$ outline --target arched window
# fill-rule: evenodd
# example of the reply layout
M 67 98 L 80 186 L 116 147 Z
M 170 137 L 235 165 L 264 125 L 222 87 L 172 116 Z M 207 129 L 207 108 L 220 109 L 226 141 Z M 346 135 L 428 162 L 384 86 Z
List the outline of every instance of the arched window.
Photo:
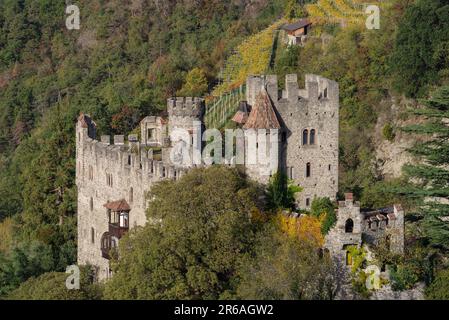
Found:
M 310 131 L 310 135 L 309 144 L 314 145 L 315 143 L 315 136 L 316 132 L 315 129 L 313 129 Z
M 303 131 L 303 136 L 302 141 L 303 139 L 303 145 L 307 145 L 308 143 L 308 130 L 306 129 L 304 130 Z
M 346 219 L 345 228 L 345 232 L 348 233 L 352 233 L 353 231 L 354 224 L 352 219 L 348 219 L 347 221 Z
M 311 164 L 310 162 L 306 164 L 306 177 L 310 177 L 311 175 Z

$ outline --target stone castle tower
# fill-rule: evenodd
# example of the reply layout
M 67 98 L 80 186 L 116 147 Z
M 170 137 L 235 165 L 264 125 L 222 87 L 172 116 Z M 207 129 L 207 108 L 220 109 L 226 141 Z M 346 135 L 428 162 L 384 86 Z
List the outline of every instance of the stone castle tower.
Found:
M 305 79 L 305 89 L 299 89 L 297 75 L 286 75 L 284 91 L 279 90 L 277 76 L 273 75 L 265 76 L 252 76 L 247 79 L 247 100 L 248 108 L 257 108 L 257 99 L 259 95 L 267 93 L 279 125 L 275 121 L 271 121 L 270 129 L 279 128 L 280 141 L 279 148 L 280 167 L 295 183 L 304 189 L 297 200 L 299 208 L 309 208 L 314 197 L 328 197 L 335 201 L 338 189 L 339 103 L 339 88 L 337 82 L 315 75 L 306 74 Z M 243 128 L 254 127 L 250 121 L 252 110 Z M 257 167 L 255 171 L 250 169 L 250 175 L 257 176 Z
M 201 137 L 205 128 L 203 120 L 204 99 L 187 97 L 167 99 L 168 117 L 148 116 L 140 122 L 140 139 L 135 135 L 129 135 L 126 140 L 123 135 L 109 136 L 102 136 L 97 140 L 95 122 L 87 115 L 81 114 L 76 125 L 76 182 L 78 190 L 78 263 L 94 265 L 100 280 L 110 277 L 109 260 L 120 239 L 129 229 L 146 223 L 147 193 L 155 183 L 163 179 L 178 179 L 192 167 L 203 164 L 179 165 L 173 161 L 176 156 L 185 157 L 177 148 L 181 145 L 188 145 L 191 153 L 201 153 L 203 146 Z M 252 76 L 247 79 L 247 101 L 242 103 L 243 107 L 241 124 L 244 131 L 264 129 L 279 133 L 266 150 L 275 149 L 274 153 L 279 161 L 277 168 L 266 170 L 259 165 L 245 165 L 249 176 L 263 183 L 267 183 L 271 174 L 278 170 L 284 170 L 295 183 L 304 188 L 296 201 L 299 208 L 309 208 L 314 197 L 328 197 L 335 200 L 338 189 L 338 154 L 339 90 L 336 82 L 314 75 L 305 75 L 305 89 L 299 89 L 296 75 L 286 75 L 285 90 L 279 90 L 276 76 Z M 189 139 L 178 139 L 173 135 L 178 129 L 188 133 Z

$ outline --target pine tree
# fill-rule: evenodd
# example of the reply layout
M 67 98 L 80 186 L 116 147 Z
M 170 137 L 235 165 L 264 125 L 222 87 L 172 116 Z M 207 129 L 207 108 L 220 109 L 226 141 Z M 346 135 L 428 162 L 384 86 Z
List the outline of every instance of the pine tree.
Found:
M 429 99 L 422 102 L 426 108 L 414 110 L 414 114 L 425 117 L 427 121 L 421 124 L 412 125 L 402 129 L 407 132 L 425 136 L 425 142 L 417 144 L 408 151 L 420 160 L 419 164 L 413 165 L 406 165 L 403 169 L 410 182 L 408 186 L 400 189 L 400 193 L 416 201 L 417 215 L 424 236 L 432 246 L 446 250 L 449 249 L 449 126 L 447 120 L 449 116 L 449 86 L 438 88 Z

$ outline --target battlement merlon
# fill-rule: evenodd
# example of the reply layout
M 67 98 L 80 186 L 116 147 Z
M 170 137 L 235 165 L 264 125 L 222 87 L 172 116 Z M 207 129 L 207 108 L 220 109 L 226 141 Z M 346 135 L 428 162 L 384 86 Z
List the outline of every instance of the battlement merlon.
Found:
M 174 116 L 189 117 L 193 117 L 199 119 L 201 119 L 205 110 L 205 101 L 203 98 L 193 97 L 172 97 L 167 100 L 167 108 L 169 115 L 169 117 Z
M 285 80 L 285 90 L 282 91 L 282 95 L 280 97 L 279 92 L 278 79 L 276 75 L 265 75 L 257 76 L 253 75 L 248 77 L 246 82 L 247 88 L 247 102 L 251 107 L 255 102 L 255 100 L 259 92 L 265 87 L 272 101 L 275 102 L 281 99 L 285 99 L 294 102 L 301 98 L 314 102 L 323 99 L 327 99 L 331 101 L 338 102 L 339 98 L 339 87 L 337 82 L 314 74 L 305 74 L 305 89 L 299 89 L 297 74 L 287 74 Z

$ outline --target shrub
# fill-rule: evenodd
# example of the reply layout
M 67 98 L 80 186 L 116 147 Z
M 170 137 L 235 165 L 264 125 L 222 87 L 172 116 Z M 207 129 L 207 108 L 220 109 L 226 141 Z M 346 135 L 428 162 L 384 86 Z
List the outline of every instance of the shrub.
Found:
M 383 128 L 382 132 L 383 136 L 386 140 L 390 141 L 390 142 L 394 140 L 395 136 L 395 131 L 392 125 L 388 123 L 383 127 Z

